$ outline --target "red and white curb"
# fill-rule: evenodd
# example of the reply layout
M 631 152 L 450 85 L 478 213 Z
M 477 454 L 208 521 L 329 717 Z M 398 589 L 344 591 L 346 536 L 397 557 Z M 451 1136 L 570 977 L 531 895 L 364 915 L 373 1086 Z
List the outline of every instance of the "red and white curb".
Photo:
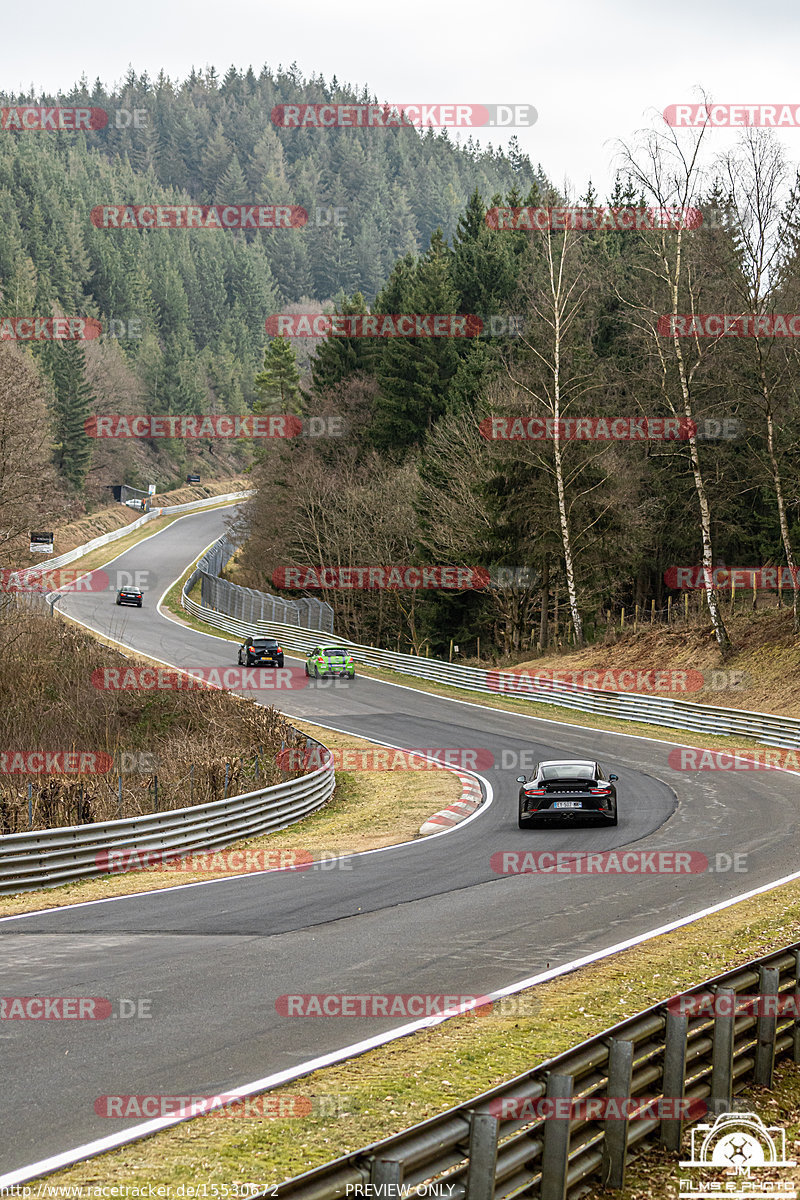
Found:
M 480 784 L 477 779 L 457 771 L 455 771 L 462 783 L 462 793 L 461 798 L 436 813 L 431 817 L 420 827 L 419 834 L 423 836 L 442 831 L 459 823 L 472 814 L 483 802 L 483 795 Z

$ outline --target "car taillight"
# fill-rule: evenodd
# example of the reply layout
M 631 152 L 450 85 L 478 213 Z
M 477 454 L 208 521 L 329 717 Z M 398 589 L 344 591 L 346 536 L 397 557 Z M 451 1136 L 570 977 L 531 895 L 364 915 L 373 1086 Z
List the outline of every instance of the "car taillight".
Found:
M 544 788 L 537 788 L 533 789 L 525 787 L 524 791 L 527 796 L 540 795 L 545 795 L 546 793 Z
M 322 663 L 324 662 L 324 658 L 323 657 L 319 657 L 317 661 L 320 663 Z
M 276 649 L 277 654 L 278 653 L 282 653 L 282 649 L 279 645 Z
M 591 795 L 611 795 L 611 788 L 590 788 L 589 790 Z

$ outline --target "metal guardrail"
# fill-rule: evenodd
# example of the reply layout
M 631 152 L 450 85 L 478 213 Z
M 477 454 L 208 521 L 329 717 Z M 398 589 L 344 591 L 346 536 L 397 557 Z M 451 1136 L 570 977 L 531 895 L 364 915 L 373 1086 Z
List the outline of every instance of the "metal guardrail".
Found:
M 335 782 L 333 759 L 329 757 L 322 767 L 302 777 L 218 801 L 161 813 L 91 824 L 0 836 L 0 895 L 53 886 L 109 873 L 107 853 L 114 850 L 161 851 L 181 854 L 227 846 L 239 840 L 282 829 L 324 805 L 333 793 Z M 306 743 L 321 746 L 314 738 Z
M 705 705 L 659 696 L 593 690 L 549 680 L 537 684 L 534 678 L 524 677 L 524 688 L 520 689 L 520 676 L 513 673 L 467 667 L 438 660 L 378 649 L 336 637 L 337 642 L 349 648 L 357 662 L 390 669 L 404 674 L 485 694 L 508 695 L 533 702 L 599 714 L 619 720 L 659 725 L 669 728 L 690 730 L 716 736 L 741 736 L 763 744 L 800 749 L 800 720 L 761 712 Z M 197 577 L 197 572 L 185 583 L 181 600 L 185 610 L 207 623 L 242 637 L 251 636 L 276 636 L 285 649 L 305 654 L 321 640 L 320 631 L 274 622 L 243 622 L 199 605 L 187 596 Z
M 111 531 L 96 538 L 41 565 L 41 570 L 46 572 L 56 567 L 64 566 L 97 549 L 125 537 L 145 524 L 166 515 L 203 509 L 218 504 L 245 498 L 253 494 L 250 490 L 245 492 L 230 493 L 176 505 L 151 510 L 136 520 L 116 530 Z M 39 569 L 37 565 L 23 569 L 27 573 Z
M 331 605 L 316 598 L 302 598 L 296 601 L 235 584 L 220 577 L 221 571 L 236 551 L 236 544 L 229 535 L 223 535 L 198 561 L 186 588 L 188 593 L 199 577 L 201 581 L 201 602 L 203 606 L 242 622 L 270 621 L 332 634 L 334 613 Z
M 276 1191 L 285 1200 L 334 1200 L 345 1195 L 395 1197 L 420 1189 L 453 1200 L 496 1200 L 519 1195 L 555 1200 L 586 1194 L 586 1182 L 617 1189 L 624 1187 L 625 1167 L 634 1155 L 656 1144 L 678 1151 L 685 1122 L 670 1118 L 588 1120 L 563 1118 L 505 1117 L 500 1101 L 511 1099 L 645 1097 L 705 1101 L 710 1114 L 730 1111 L 734 1097 L 751 1084 L 771 1088 L 775 1060 L 787 1056 L 800 1063 L 800 1022 L 794 1016 L 734 1015 L 730 1000 L 739 993 L 800 998 L 800 942 L 681 993 L 684 998 L 710 992 L 726 1000 L 731 1015 L 695 1016 L 677 1011 L 679 997 L 652 1007 L 519 1076 L 433 1118 L 285 1182 Z

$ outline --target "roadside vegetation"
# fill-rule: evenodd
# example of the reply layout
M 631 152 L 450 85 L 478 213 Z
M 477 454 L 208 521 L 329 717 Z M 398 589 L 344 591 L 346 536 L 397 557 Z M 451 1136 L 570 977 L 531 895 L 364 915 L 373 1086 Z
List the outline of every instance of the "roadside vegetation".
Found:
M 0 692 L 3 696 L 3 771 L 0 775 L 0 834 L 95 822 L 217 800 L 241 792 L 287 778 L 275 761 L 282 745 L 293 745 L 296 736 L 286 718 L 276 710 L 240 700 L 211 687 L 188 690 L 126 690 L 101 687 L 104 668 L 115 667 L 123 673 L 137 661 L 101 643 L 74 624 L 6 602 L 0 610 Z M 24 774 L 25 756 L 38 752 L 64 755 L 85 753 L 94 756 L 86 773 Z M 29 827 L 29 782 L 32 822 Z

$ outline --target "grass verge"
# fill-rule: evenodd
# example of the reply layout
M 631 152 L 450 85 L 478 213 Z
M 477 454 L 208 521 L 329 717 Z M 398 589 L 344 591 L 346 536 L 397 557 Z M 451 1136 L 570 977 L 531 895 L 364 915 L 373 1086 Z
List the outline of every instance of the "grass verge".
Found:
M 229 850 L 246 848 L 253 850 L 304 850 L 317 857 L 363 851 L 414 839 L 425 819 L 461 795 L 459 778 L 447 770 L 423 771 L 386 772 L 382 771 L 336 772 L 336 790 L 325 808 L 282 830 L 236 843 Z M 0 917 L 170 887 L 190 883 L 223 878 L 225 874 L 179 869 L 162 869 L 108 876 L 22 894 L 0 897 Z M 305 722 L 295 722 L 295 726 L 335 751 L 372 749 L 373 744 L 363 739 L 337 733 Z
M 569 975 L 548 982 L 504 1001 L 487 1014 L 467 1014 L 286 1085 L 272 1095 L 309 1097 L 313 1106 L 310 1115 L 293 1119 L 197 1118 L 134 1144 L 51 1175 L 49 1180 L 63 1186 L 158 1184 L 172 1186 L 196 1180 L 199 1166 L 208 1184 L 254 1182 L 266 1187 L 410 1126 L 534 1066 L 644 1008 L 715 975 L 796 940 L 800 918 L 800 884 L 791 884 L 738 905 Z M 544 963 L 520 963 L 519 975 L 545 968 Z M 645 1180 L 651 1160 L 643 1159 L 639 1170 Z M 629 1196 L 664 1195 L 664 1191 L 639 1191 Z M 109 1134 L 118 1125 L 109 1118 Z M 638 1186 L 632 1173 L 630 1187 Z

